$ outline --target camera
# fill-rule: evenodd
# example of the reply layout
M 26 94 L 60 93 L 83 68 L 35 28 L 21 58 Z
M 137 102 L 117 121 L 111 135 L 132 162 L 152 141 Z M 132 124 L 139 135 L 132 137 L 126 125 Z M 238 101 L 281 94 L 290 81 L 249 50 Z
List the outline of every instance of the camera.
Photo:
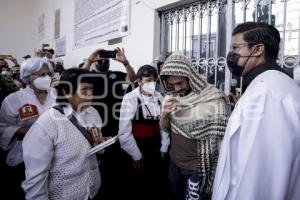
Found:
M 100 50 L 99 53 L 99 57 L 102 58 L 116 58 L 116 50 L 112 51 L 104 50 Z

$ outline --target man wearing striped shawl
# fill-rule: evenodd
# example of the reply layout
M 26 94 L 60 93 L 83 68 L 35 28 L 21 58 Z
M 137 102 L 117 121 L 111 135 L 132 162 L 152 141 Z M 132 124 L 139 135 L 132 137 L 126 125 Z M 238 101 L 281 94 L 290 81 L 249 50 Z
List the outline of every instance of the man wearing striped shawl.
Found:
M 220 144 L 224 135 L 225 129 L 230 113 L 230 108 L 225 94 L 206 82 L 204 77 L 199 74 L 188 59 L 183 55 L 178 53 L 174 53 L 167 59 L 162 68 L 160 76 L 163 85 L 167 95 L 163 103 L 163 109 L 160 122 L 162 129 L 169 132 L 171 136 L 171 143 L 170 154 L 171 160 L 170 164 L 169 175 L 174 191 L 177 200 L 192 199 L 188 197 L 193 195 L 193 199 L 210 199 L 215 172 L 218 159 Z M 196 185 L 190 185 L 191 180 L 196 181 Z

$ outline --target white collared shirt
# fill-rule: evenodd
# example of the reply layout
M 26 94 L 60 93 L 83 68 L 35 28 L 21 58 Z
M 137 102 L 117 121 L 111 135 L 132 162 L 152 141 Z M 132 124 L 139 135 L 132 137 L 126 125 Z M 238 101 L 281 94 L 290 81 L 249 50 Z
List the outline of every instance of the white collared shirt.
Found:
M 84 109 L 80 112 L 75 112 L 71 106 L 70 105 L 63 107 L 65 115 L 69 117 L 69 116 L 73 114 L 76 118 L 78 120 L 79 124 L 86 128 L 88 128 L 94 126 L 95 126 L 101 129 L 102 125 L 102 121 L 100 116 L 99 115 L 99 120 L 98 118 L 97 123 L 91 123 L 91 121 L 89 117 L 92 114 L 94 114 L 94 107 L 90 106 Z
M 212 200 L 282 200 L 286 199 L 291 200 L 300 200 L 300 134 L 300 92 L 299 88 L 291 78 L 281 72 L 273 70 L 269 70 L 255 77 L 243 95 L 239 100 L 228 122 L 219 157 L 214 183 Z
M 150 111 L 152 116 L 157 118 L 161 113 L 161 109 L 158 99 L 161 103 L 164 100 L 161 94 L 156 91 L 152 97 L 145 96 L 140 93 L 140 87 L 139 87 L 124 96 L 120 112 L 119 129 L 119 140 L 122 148 L 135 160 L 140 160 L 142 157 L 141 153 L 137 145 L 132 133 L 132 121 L 131 121 L 134 117 L 137 111 L 138 104 L 137 99 L 139 98 L 143 104 L 147 105 L 149 111 L 147 110 L 146 106 L 142 106 L 143 113 L 145 120 Z M 160 152 L 167 152 L 170 143 L 169 134 L 161 130 L 161 147 Z

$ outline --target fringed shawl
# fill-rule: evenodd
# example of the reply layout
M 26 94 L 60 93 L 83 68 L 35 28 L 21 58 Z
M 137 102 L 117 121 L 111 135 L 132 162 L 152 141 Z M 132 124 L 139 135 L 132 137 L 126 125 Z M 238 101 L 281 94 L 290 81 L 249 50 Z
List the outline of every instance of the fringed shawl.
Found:
M 211 194 L 218 158 L 220 145 L 224 135 L 227 122 L 230 115 L 230 107 L 225 94 L 206 82 L 203 76 L 200 75 L 192 66 L 187 58 L 180 54 L 173 54 L 165 62 L 161 72 L 161 79 L 164 87 L 168 95 L 172 96 L 177 98 L 178 102 L 174 111 L 171 113 L 170 117 L 171 133 L 178 134 L 190 139 L 197 139 L 198 168 L 200 179 L 200 189 L 201 193 Z M 168 76 L 183 76 L 188 78 L 191 91 L 187 96 L 181 97 L 176 96 L 176 93 L 173 88 L 169 86 L 166 80 Z

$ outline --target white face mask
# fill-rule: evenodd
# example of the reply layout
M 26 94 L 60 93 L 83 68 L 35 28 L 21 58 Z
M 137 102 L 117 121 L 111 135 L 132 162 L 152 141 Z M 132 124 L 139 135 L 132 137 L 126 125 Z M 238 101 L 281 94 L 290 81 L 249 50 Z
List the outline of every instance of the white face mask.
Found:
M 36 78 L 33 82 L 34 85 L 37 89 L 42 90 L 44 91 L 49 89 L 51 84 L 51 80 L 50 76 L 46 75 L 48 76 L 40 77 Z
M 148 82 L 143 84 L 142 87 L 143 91 L 147 93 L 148 94 L 149 94 L 153 95 L 155 91 L 156 86 L 156 82 L 152 81 L 153 82 Z

